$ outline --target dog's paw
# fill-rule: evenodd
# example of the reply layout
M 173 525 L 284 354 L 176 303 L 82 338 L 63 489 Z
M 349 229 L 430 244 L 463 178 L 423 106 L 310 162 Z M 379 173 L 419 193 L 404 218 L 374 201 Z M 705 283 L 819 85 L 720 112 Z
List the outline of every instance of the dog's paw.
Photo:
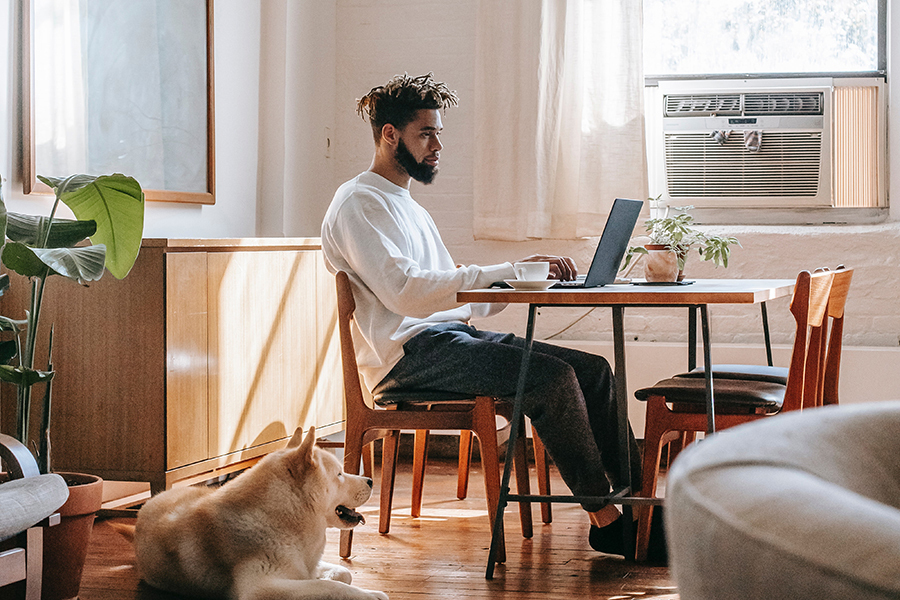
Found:
M 338 581 L 347 584 L 351 584 L 352 580 L 352 573 L 345 567 L 320 561 L 318 567 L 317 578 L 320 579 Z
M 378 600 L 389 600 L 388 596 L 383 592 L 379 591 L 370 590 L 366 590 L 372 597 Z

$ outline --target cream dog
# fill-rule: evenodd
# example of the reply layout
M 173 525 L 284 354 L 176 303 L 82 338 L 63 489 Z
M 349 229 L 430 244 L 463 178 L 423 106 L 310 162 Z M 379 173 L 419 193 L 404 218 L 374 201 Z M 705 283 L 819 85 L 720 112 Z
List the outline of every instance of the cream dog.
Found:
M 343 473 L 338 459 L 316 447 L 314 427 L 304 439 L 299 428 L 285 449 L 270 454 L 246 472 L 216 490 L 193 487 L 174 488 L 152 498 L 140 509 L 133 533 L 138 569 L 146 583 L 164 590 L 192 596 L 246 600 L 316 599 L 355 600 L 388 600 L 383 592 L 366 590 L 350 585 L 352 575 L 346 568 L 322 562 L 326 527 L 349 529 L 365 521 L 355 509 L 371 497 L 372 479 Z

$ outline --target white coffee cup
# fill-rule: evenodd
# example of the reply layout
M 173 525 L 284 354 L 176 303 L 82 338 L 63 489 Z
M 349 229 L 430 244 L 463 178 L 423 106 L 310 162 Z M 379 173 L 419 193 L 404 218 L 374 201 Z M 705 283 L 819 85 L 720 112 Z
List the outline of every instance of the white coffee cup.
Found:
M 517 280 L 530 281 L 538 281 L 548 279 L 550 272 L 550 262 L 515 262 L 514 267 Z

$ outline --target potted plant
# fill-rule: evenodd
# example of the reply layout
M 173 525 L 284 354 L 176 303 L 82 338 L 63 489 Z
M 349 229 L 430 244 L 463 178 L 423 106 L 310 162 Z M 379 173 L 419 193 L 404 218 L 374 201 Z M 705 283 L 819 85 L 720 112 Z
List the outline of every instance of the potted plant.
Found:
M 56 195 L 47 217 L 7 212 L 2 196 L 2 178 L 0 182 L 0 227 L 3 243 L 0 262 L 4 268 L 25 277 L 30 286 L 29 305 L 21 308 L 21 314 L 0 317 L 0 380 L 14 385 L 16 390 L 15 438 L 33 448 L 42 474 L 51 471 L 50 427 L 52 402 L 52 383 L 55 373 L 52 362 L 52 325 L 45 359 L 36 357 L 38 332 L 41 328 L 41 310 L 45 285 L 56 275 L 83 285 L 101 278 L 105 269 L 120 279 L 126 276 L 137 258 L 143 235 L 144 195 L 138 181 L 121 174 L 99 176 L 75 175 L 64 178 L 38 176 Z M 45 554 L 42 599 L 51 600 L 76 597 L 94 516 L 100 505 L 103 480 L 91 475 L 60 473 L 70 484 L 70 498 L 61 509 L 62 523 L 45 531 Z M 42 390 L 38 441 L 31 445 L 32 398 L 37 388 Z M 75 216 L 75 220 L 56 217 L 60 203 L 66 204 Z M 11 283 L 5 272 L 0 283 L 0 294 L 6 291 Z M 67 547 L 69 535 L 83 538 Z M 63 568 L 71 569 L 71 574 L 62 573 Z
M 683 279 L 683 271 L 690 248 L 696 247 L 702 260 L 712 260 L 716 267 L 722 266 L 727 268 L 732 245 L 741 245 L 736 237 L 711 235 L 695 228 L 693 216 L 688 212 L 694 206 L 676 207 L 677 214 L 669 216 L 667 207 L 661 216 L 655 216 L 645 221 L 646 239 L 642 244 L 630 246 L 627 251 L 622 269 L 630 272 L 641 258 L 646 257 L 645 272 L 648 281 L 674 281 Z M 650 199 L 651 203 L 660 201 L 658 197 Z

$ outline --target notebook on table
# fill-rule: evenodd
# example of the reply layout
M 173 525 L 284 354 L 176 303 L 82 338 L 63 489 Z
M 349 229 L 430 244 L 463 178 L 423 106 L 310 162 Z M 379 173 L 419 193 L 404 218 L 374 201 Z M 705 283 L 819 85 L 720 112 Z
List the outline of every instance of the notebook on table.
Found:
M 596 249 L 590 266 L 586 275 L 580 275 L 573 281 L 557 282 L 550 289 L 569 288 L 591 288 L 607 285 L 615 282 L 617 272 L 628 247 L 635 226 L 643 205 L 643 201 L 617 198 L 614 202 Z

